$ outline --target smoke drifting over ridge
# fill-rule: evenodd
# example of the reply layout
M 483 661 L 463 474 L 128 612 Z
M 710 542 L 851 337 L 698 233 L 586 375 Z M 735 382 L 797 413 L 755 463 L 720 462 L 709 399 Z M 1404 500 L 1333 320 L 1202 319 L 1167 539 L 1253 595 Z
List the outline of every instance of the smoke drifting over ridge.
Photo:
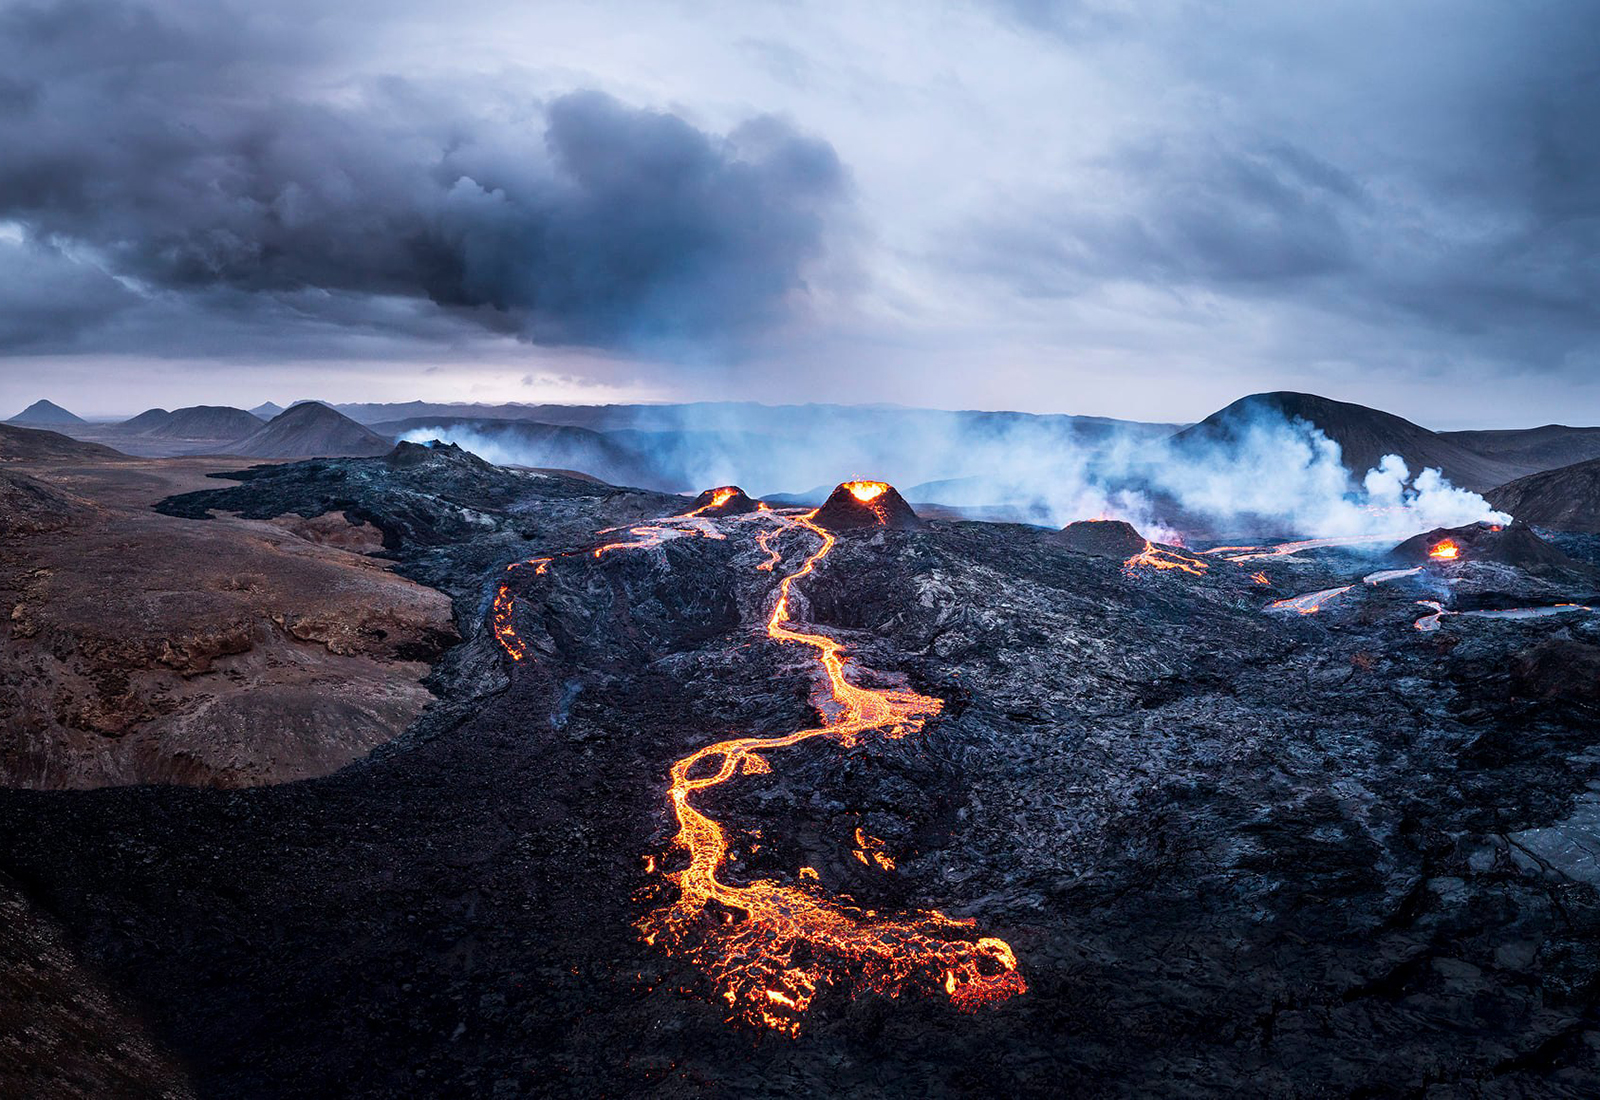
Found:
M 648 481 L 650 487 L 683 491 L 736 482 L 758 497 L 792 493 L 808 500 L 852 476 L 881 479 L 896 485 L 912 504 L 937 503 L 968 509 L 973 515 L 1057 526 L 1092 517 L 1125 519 L 1153 536 L 1169 539 L 1186 535 L 1404 538 L 1419 531 L 1480 521 L 1509 522 L 1475 493 L 1454 486 L 1436 469 L 1411 470 L 1399 455 L 1385 455 L 1375 469 L 1353 473 L 1343 466 L 1340 446 L 1309 422 L 1259 411 L 1224 438 L 1178 436 L 1170 426 L 1063 417 L 806 406 L 750 411 L 752 407 L 676 406 L 652 412 L 648 428 L 589 433 L 592 443 L 560 451 L 520 435 L 515 422 L 420 426 L 404 434 L 408 440 L 445 439 L 500 463 L 584 468 L 584 461 L 615 464 L 586 470 L 599 476 Z
M 353 85 L 318 69 L 316 41 L 274 34 L 236 11 L 71 1 L 8 6 L 0 22 L 0 261 L 48 266 L 53 281 L 90 283 L 71 326 L 26 324 L 0 309 L 0 347 L 50 347 L 141 303 L 190 303 L 210 314 L 267 310 L 348 330 L 398 331 L 437 338 L 474 327 L 542 343 L 611 348 L 733 341 L 785 320 L 804 285 L 804 269 L 823 252 L 827 215 L 845 194 L 845 174 L 832 148 L 771 117 L 757 117 L 723 135 L 705 133 L 672 114 L 634 109 L 598 91 L 579 91 L 542 102 L 483 87 L 432 87 L 392 77 Z

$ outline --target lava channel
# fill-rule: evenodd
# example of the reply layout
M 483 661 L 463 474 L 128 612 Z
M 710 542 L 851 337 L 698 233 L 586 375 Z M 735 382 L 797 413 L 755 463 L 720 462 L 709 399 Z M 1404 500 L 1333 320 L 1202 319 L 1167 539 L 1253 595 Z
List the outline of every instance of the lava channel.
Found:
M 940 700 L 902 689 L 870 689 L 851 684 L 844 674 L 844 645 L 826 636 L 793 629 L 788 601 L 793 583 L 810 574 L 836 543 L 833 535 L 812 521 L 812 514 L 778 518 L 787 525 L 804 527 L 821 539 L 821 545 L 778 584 L 778 597 L 765 627 L 771 639 L 814 647 L 838 711 L 822 725 L 775 737 L 741 737 L 709 744 L 672 765 L 669 798 L 679 827 L 673 843 L 689 855 L 688 867 L 665 875 L 679 890 L 678 900 L 648 914 L 637 925 L 645 941 L 672 955 L 682 955 L 704 971 L 737 1019 L 794 1037 L 820 986 L 845 983 L 855 995 L 864 992 L 895 996 L 909 989 L 945 993 L 959 1009 L 968 1011 L 1027 991 L 1013 951 L 1002 939 L 973 936 L 974 923 L 928 909 L 890 918 L 827 898 L 813 875 L 798 874 L 792 884 L 763 879 L 741 886 L 718 877 L 728 858 L 729 840 L 725 827 L 693 806 L 692 795 L 739 776 L 771 771 L 763 754 L 823 736 L 849 747 L 870 731 L 894 739 L 913 733 L 942 708 Z
M 674 763 L 669 798 L 679 827 L 673 843 L 690 857 L 683 871 L 659 872 L 679 889 L 679 899 L 646 915 L 637 925 L 644 941 L 671 955 L 682 955 L 706 973 L 736 1019 L 794 1037 L 820 986 L 847 985 L 851 992 L 896 996 L 905 991 L 944 992 L 958 1009 L 969 1012 L 1027 991 L 1012 948 L 1002 939 L 974 935 L 975 922 L 924 909 L 891 918 L 834 900 L 822 891 L 813 868 L 801 868 L 790 885 L 765 879 L 740 886 L 718 878 L 730 852 L 726 828 L 691 804 L 692 794 L 742 775 L 767 774 L 772 768 L 763 754 L 823 736 L 848 747 L 872 731 L 894 740 L 915 732 L 943 706 L 940 700 L 905 689 L 864 689 L 844 677 L 844 645 L 826 636 L 793 629 L 788 599 L 794 582 L 810 574 L 836 543 L 833 535 L 813 521 L 814 512 L 791 517 L 763 507 L 755 515 L 780 523 L 756 540 L 769 557 L 756 567 L 770 572 L 782 557 L 770 544 L 771 536 L 801 526 L 821 538 L 821 545 L 781 581 L 765 630 L 773 640 L 814 647 L 836 709 L 821 725 L 774 737 L 743 737 L 712 743 Z M 724 538 L 707 519 L 678 517 L 629 529 L 640 541 L 609 543 L 582 554 L 598 558 L 611 551 L 648 548 L 688 532 L 666 525 L 688 526 L 711 538 Z M 515 662 L 527 652 L 512 623 L 510 592 L 502 584 L 493 609 L 494 634 Z M 884 870 L 893 869 L 893 861 L 858 830 L 857 844 Z M 550 559 L 536 559 L 528 563 L 544 574 Z

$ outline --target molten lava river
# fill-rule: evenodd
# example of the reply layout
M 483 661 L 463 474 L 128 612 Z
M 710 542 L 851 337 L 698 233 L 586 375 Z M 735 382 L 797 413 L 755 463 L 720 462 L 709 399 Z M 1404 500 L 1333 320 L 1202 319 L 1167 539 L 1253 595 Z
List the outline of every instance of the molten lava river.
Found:
M 828 636 L 797 629 L 790 615 L 791 586 L 814 571 L 835 545 L 835 537 L 813 521 L 815 513 L 785 514 L 763 508 L 736 520 L 778 524 L 757 537 L 768 557 L 756 569 L 770 572 L 783 558 L 770 539 L 789 530 L 804 529 L 821 541 L 814 551 L 779 581 L 765 633 L 775 641 L 813 649 L 833 705 L 821 724 L 778 736 L 732 738 L 711 743 L 677 761 L 670 770 L 669 803 L 679 827 L 673 843 L 688 856 L 683 870 L 659 872 L 677 888 L 677 900 L 647 914 L 637 925 L 645 943 L 689 960 L 705 973 L 736 1019 L 794 1037 L 819 988 L 826 984 L 893 997 L 909 990 L 946 994 L 957 1008 L 968 1012 L 1027 991 L 1013 951 L 1003 939 L 975 935 L 973 922 L 926 909 L 890 917 L 828 897 L 811 868 L 800 868 L 789 883 L 764 879 L 742 884 L 723 879 L 731 844 L 726 827 L 695 806 L 696 794 L 740 777 L 771 772 L 767 754 L 820 737 L 847 748 L 869 734 L 895 739 L 912 734 L 941 709 L 941 701 L 909 690 L 863 688 L 846 679 L 844 645 Z M 703 514 L 713 506 L 632 529 L 639 542 L 607 544 L 569 557 L 596 557 L 613 550 L 646 548 L 690 532 L 713 538 L 725 538 Z M 529 647 L 515 634 L 509 586 L 502 584 L 493 605 L 491 628 L 513 661 L 525 659 Z M 523 562 L 544 574 L 551 559 Z M 879 866 L 892 869 L 893 861 L 874 851 Z M 877 841 L 857 835 L 864 850 Z

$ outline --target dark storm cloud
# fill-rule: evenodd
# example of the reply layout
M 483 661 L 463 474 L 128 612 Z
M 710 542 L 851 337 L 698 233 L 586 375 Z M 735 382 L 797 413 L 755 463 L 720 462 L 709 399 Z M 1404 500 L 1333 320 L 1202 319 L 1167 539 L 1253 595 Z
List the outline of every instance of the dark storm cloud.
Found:
M 35 346 L 57 339 L 60 333 L 103 324 L 135 305 L 138 297 L 96 268 L 76 263 L 48 246 L 0 240 L 0 353 Z
M 781 321 L 824 244 L 830 210 L 844 196 L 844 172 L 831 148 L 774 118 L 756 118 L 724 136 L 705 133 L 674 115 L 634 109 L 596 91 L 575 92 L 542 104 L 495 94 L 447 94 L 391 78 L 348 87 L 326 79 L 315 38 L 213 9 L 158 10 L 134 4 L 67 2 L 11 6 L 0 18 L 0 212 L 42 247 L 56 247 L 86 266 L 85 280 L 114 274 L 166 312 L 292 314 L 346 328 L 401 324 L 427 330 L 415 303 L 432 302 L 458 319 L 539 342 L 609 347 L 735 339 Z M 48 333 L 34 326 L 0 334 L 0 341 L 46 340 Z

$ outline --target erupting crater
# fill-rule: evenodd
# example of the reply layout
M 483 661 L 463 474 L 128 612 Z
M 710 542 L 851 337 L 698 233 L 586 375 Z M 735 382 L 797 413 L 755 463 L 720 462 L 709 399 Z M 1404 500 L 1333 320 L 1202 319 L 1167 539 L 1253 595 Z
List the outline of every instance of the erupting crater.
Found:
M 1523 523 L 1515 522 L 1508 525 L 1481 523 L 1454 528 L 1432 530 L 1401 542 L 1391 553 L 1392 557 L 1407 564 L 1444 565 L 1466 562 L 1495 562 L 1537 572 L 1543 570 L 1582 570 L 1582 566 Z
M 703 491 L 694 500 L 690 511 L 683 514 L 682 518 L 705 516 L 719 516 L 748 514 L 760 510 L 761 503 L 751 498 L 739 486 L 725 486 Z
M 923 522 L 896 490 L 888 483 L 863 480 L 843 482 L 832 492 L 822 507 L 811 515 L 815 525 L 830 532 L 877 526 L 906 530 L 921 528 Z

